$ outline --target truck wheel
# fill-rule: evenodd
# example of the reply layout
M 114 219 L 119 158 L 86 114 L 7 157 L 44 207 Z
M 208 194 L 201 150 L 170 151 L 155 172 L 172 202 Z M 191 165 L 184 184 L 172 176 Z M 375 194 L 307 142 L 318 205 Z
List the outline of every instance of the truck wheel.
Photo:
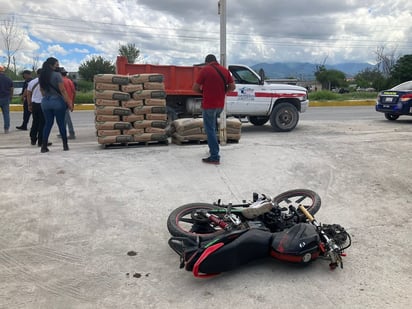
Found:
M 399 117 L 399 115 L 397 115 L 389 113 L 385 113 L 385 118 L 388 120 L 394 121 L 398 119 Z
M 248 118 L 249 122 L 256 126 L 261 126 L 265 124 L 269 119 L 269 117 L 265 116 L 248 116 Z
M 270 122 L 272 127 L 274 131 L 287 132 L 293 130 L 296 126 L 299 120 L 299 114 L 296 108 L 293 104 L 289 103 L 280 103 L 274 107 L 270 116 Z

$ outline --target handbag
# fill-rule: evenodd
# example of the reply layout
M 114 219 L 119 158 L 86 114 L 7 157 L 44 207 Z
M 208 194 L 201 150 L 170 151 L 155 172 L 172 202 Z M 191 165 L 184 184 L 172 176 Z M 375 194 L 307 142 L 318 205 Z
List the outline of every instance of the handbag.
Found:
M 224 88 L 226 94 L 227 91 L 229 86 L 224 76 L 220 70 L 216 67 L 212 65 L 211 65 L 218 73 L 222 79 L 224 83 Z

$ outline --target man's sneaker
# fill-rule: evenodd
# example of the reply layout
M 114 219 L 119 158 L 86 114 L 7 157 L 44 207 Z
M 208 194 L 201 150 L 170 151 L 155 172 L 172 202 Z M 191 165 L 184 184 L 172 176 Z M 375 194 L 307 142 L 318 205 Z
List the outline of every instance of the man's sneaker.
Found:
M 27 127 L 20 126 L 16 126 L 16 129 L 20 130 L 27 131 Z
M 212 159 L 209 157 L 207 158 L 203 158 L 202 161 L 204 163 L 218 165 L 220 164 L 220 160 Z
M 70 135 L 69 134 L 68 139 L 72 140 L 76 139 L 76 136 L 74 135 Z
M 259 201 L 252 204 L 248 207 L 242 210 L 242 214 L 245 218 L 249 219 L 253 219 L 265 213 L 270 212 L 272 208 L 272 204 L 271 202 L 263 201 Z
M 4 134 L 8 134 L 9 133 L 9 129 L 4 129 Z

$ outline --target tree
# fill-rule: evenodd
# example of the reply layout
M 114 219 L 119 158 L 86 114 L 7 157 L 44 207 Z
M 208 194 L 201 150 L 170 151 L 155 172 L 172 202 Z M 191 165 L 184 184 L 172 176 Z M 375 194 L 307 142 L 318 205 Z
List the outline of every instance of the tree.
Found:
M 135 63 L 136 59 L 138 59 L 140 53 L 139 49 L 137 49 L 134 43 L 130 43 L 126 45 L 120 45 L 119 50 L 120 55 L 125 57 L 127 58 L 129 63 Z
M 99 56 L 93 56 L 91 59 L 84 62 L 80 65 L 79 69 L 79 73 L 85 80 L 89 81 L 93 81 L 95 75 L 98 74 L 114 74 L 115 72 L 115 67 L 113 63 L 108 60 L 105 60 L 103 57 Z
M 367 68 L 357 74 L 356 74 L 354 78 L 356 85 L 362 88 L 370 88 L 370 87 L 374 88 L 379 91 L 388 87 L 388 83 L 383 74 L 378 68 Z
M 316 70 L 315 75 L 317 81 L 322 84 L 322 88 L 326 90 L 330 90 L 333 88 L 346 86 L 346 78 L 344 73 L 338 70 L 327 70 L 325 66 L 323 65 L 319 65 Z
M 15 62 L 15 55 L 20 49 L 23 41 L 23 37 L 21 32 L 16 26 L 14 16 L 10 19 L 4 20 L 2 25 L 0 31 L 2 37 L 7 59 L 7 69 L 10 69 L 11 62 L 13 61 L 14 65 L 14 73 L 17 73 Z
M 396 83 L 401 83 L 410 80 L 412 80 L 412 55 L 405 55 L 398 59 L 398 60 L 391 70 L 391 76 Z

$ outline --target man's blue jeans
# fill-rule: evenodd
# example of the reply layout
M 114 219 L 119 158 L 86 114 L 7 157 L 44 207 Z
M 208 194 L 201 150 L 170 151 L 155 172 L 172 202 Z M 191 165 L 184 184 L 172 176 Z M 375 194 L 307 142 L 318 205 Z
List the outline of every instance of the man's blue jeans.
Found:
M 59 131 L 63 141 L 67 141 L 67 134 L 66 130 L 65 119 L 66 111 L 67 107 L 62 97 L 58 95 L 53 95 L 51 96 L 47 96 L 43 97 L 41 105 L 43 112 L 45 120 L 45 124 L 43 132 L 43 142 L 47 142 L 50 134 L 50 132 L 54 123 L 54 117 L 58 125 Z
M 205 132 L 207 136 L 207 140 L 210 152 L 210 160 L 220 160 L 219 149 L 219 145 L 217 135 L 217 120 L 219 116 L 223 109 L 220 108 L 216 109 L 203 109 L 203 123 Z
M 0 107 L 2 110 L 3 117 L 4 123 L 4 128 L 5 130 L 9 130 L 10 126 L 10 111 L 9 107 L 10 103 L 10 97 L 6 97 L 8 98 L 1 98 L 0 101 Z

